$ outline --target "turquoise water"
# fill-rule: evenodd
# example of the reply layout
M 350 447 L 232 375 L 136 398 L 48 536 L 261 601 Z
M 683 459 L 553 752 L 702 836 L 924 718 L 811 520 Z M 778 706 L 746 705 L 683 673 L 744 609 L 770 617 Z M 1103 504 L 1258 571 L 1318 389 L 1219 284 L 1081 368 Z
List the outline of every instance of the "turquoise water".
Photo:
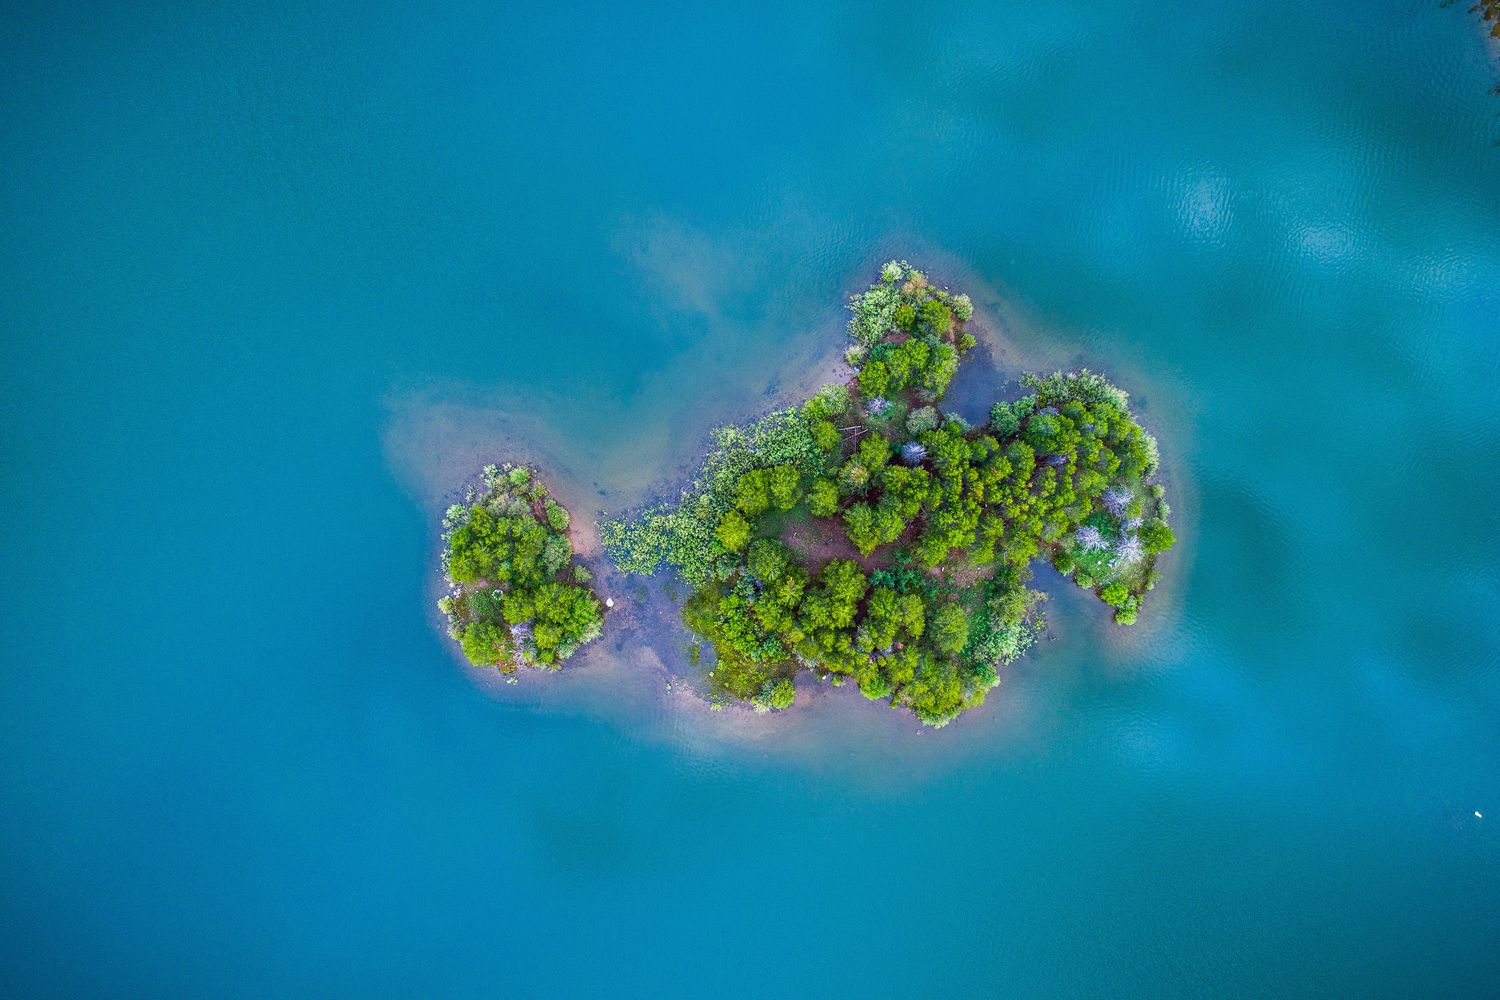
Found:
M 1407 3 L 740 6 L 392 9 L 340 3 L 208 11 L 181 5 L 9 5 L 0 37 L 0 645 L 0 979 L 5 995 L 1254 995 L 1493 995 L 1500 990 L 1500 547 L 1486 511 L 1500 490 L 1500 97 L 1478 27 L 1460 9 Z M 575 671 L 495 690 L 457 665 L 431 614 L 436 511 L 477 465 L 523 451 L 543 463 L 580 512 L 639 503 L 682 471 L 712 421 L 749 417 L 822 378 L 841 347 L 840 299 L 898 255 L 974 292 L 995 370 L 966 372 L 963 397 L 980 406 L 1018 368 L 1089 363 L 1129 387 L 1163 446 L 1182 543 L 1138 631 L 1124 636 L 1049 576 L 1054 632 L 977 713 L 936 734 L 856 697 L 812 696 L 783 719 L 711 714 L 666 684 L 676 647 L 647 617 L 611 633 Z

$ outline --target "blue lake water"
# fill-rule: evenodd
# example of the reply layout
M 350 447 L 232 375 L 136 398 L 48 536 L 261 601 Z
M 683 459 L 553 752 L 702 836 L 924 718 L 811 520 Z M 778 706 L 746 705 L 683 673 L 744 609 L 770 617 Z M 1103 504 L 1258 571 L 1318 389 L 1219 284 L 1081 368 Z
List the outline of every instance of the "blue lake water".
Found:
M 1439 3 L 756 5 L 382 7 L 5 4 L 0 44 L 0 990 L 9 995 L 941 996 L 1496 995 L 1500 988 L 1500 543 L 1488 512 L 1500 490 L 1500 70 L 1474 18 Z M 1091 364 L 1127 386 L 1162 444 L 1181 543 L 1137 631 L 1125 635 L 1046 574 L 1055 636 L 1015 668 L 986 707 L 938 733 L 849 694 L 809 696 L 784 718 L 711 714 L 664 683 L 682 664 L 649 619 L 606 637 L 573 671 L 497 688 L 458 666 L 431 613 L 437 511 L 480 463 L 520 455 L 543 463 L 580 518 L 640 502 L 684 470 L 712 422 L 750 417 L 821 379 L 842 349 L 841 301 L 895 255 L 974 293 L 993 370 L 966 373 L 962 397 L 980 405 L 1020 368 Z

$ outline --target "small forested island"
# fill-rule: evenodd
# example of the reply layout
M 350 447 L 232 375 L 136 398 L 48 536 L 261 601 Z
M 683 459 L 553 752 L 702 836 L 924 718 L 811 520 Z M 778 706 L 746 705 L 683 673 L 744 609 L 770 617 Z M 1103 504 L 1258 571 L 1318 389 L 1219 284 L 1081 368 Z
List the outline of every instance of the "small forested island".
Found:
M 1156 583 L 1155 557 L 1173 544 L 1154 440 L 1131 415 L 1127 394 L 1089 371 L 1023 377 L 1024 397 L 994 404 L 988 424 L 976 427 L 938 407 L 963 357 L 977 342 L 964 328 L 974 312 L 969 297 L 936 287 L 908 263 L 892 261 L 871 288 L 851 299 L 849 383 L 826 386 L 798 408 L 774 412 L 747 426 L 718 428 L 702 468 L 678 500 L 601 523 L 601 537 L 611 558 L 625 573 L 652 574 L 664 563 L 695 589 L 682 610 L 685 622 L 714 652 L 706 666 L 716 705 L 732 697 L 768 710 L 789 707 L 796 697 L 795 678 L 805 670 L 836 685 L 852 680 L 869 699 L 885 699 L 937 727 L 981 702 L 999 679 L 998 669 L 1023 653 L 1043 629 L 1038 593 L 1028 588 L 1031 561 L 1042 557 L 1111 607 L 1118 624 L 1135 623 L 1142 598 Z
M 443 564 L 450 590 L 438 603 L 448 620 L 450 633 L 471 663 L 511 673 L 523 665 L 555 670 L 584 644 L 601 635 L 603 613 L 588 569 L 575 561 L 569 534 L 570 514 L 551 497 L 534 469 L 521 465 L 486 466 L 482 474 L 482 489 L 472 490 L 464 503 L 449 506 L 444 518 Z

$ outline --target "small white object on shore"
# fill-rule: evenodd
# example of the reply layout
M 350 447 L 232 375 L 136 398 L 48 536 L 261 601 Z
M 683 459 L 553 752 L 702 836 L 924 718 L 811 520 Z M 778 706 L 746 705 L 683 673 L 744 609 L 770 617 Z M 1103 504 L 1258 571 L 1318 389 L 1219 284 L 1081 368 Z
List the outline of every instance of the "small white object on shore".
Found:
M 612 597 L 607 597 L 605 603 L 606 608 L 613 608 L 614 602 Z

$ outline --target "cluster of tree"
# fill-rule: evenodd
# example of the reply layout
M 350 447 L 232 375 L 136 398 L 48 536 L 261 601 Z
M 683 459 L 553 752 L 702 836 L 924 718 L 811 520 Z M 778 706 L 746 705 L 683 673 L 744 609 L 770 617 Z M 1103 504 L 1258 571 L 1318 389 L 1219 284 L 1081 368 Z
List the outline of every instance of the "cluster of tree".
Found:
M 715 689 L 766 708 L 786 708 L 796 696 L 791 678 L 805 665 L 839 683 L 853 681 L 866 696 L 909 708 L 925 721 L 939 726 L 979 701 L 999 677 L 992 662 L 977 659 L 987 651 L 973 643 L 971 619 L 955 592 L 911 587 L 891 578 L 874 584 L 855 561 L 833 559 L 811 577 L 779 541 L 764 539 L 755 542 L 743 572 L 730 583 L 718 583 L 697 591 L 684 612 L 689 626 L 711 643 L 716 653 L 712 676 Z M 1013 652 L 1025 647 L 1019 628 L 1011 638 Z M 1011 651 L 992 644 L 999 654 Z
M 684 618 L 715 650 L 712 675 L 716 690 L 764 707 L 784 707 L 796 696 L 792 678 L 804 667 L 839 684 L 851 680 L 870 698 L 887 699 L 937 726 L 978 702 L 998 680 L 998 668 L 1023 653 L 1041 628 L 1037 594 L 1027 587 L 1032 559 L 1046 557 L 1112 608 L 1121 624 L 1134 622 L 1142 595 L 1156 583 L 1155 557 L 1173 544 L 1162 487 L 1152 482 L 1158 463 L 1156 443 L 1131 415 L 1125 393 L 1088 371 L 1023 378 L 1024 397 L 995 405 L 988 424 L 975 429 L 937 406 L 972 338 L 963 328 L 973 311 L 967 299 L 936 288 L 907 264 L 893 262 L 869 291 L 853 299 L 851 383 L 821 390 L 799 410 L 774 414 L 719 447 L 679 504 L 606 527 L 606 543 L 628 571 L 651 572 L 663 557 L 697 587 Z M 818 520 L 832 523 L 850 545 L 849 557 L 806 564 L 782 540 L 787 529 Z
M 791 409 L 774 412 L 747 426 L 726 426 L 713 430 L 713 446 L 697 474 L 675 503 L 659 503 L 632 515 L 605 519 L 600 525 L 601 543 L 618 568 L 629 574 L 650 575 L 664 562 L 694 587 L 731 577 L 743 559 L 749 534 L 742 535 L 738 522 L 724 523 L 731 510 L 745 516 L 737 501 L 761 495 L 755 487 L 741 492 L 741 479 L 747 472 L 788 465 L 796 471 L 799 483 L 812 472 L 821 468 L 828 450 L 815 442 L 814 422 L 801 412 Z M 770 482 L 760 481 L 769 504 L 785 494 L 773 494 Z
M 858 381 L 861 396 L 868 398 L 888 398 L 912 389 L 919 400 L 934 401 L 943 395 L 957 370 L 960 350 L 955 345 L 936 338 L 923 339 L 913 335 L 898 343 L 883 340 L 871 349 L 861 365 Z
M 968 295 L 954 294 L 930 284 L 925 275 L 904 261 L 892 261 L 883 267 L 879 280 L 866 291 L 851 297 L 849 331 L 858 346 L 869 347 L 885 338 L 893 331 L 910 331 L 928 335 L 943 336 L 949 333 L 954 322 L 965 323 L 972 317 L 973 307 Z
M 853 299 L 850 331 L 857 343 L 848 356 L 857 369 L 856 385 L 863 400 L 885 404 L 894 397 L 908 396 L 920 403 L 933 403 L 942 397 L 956 372 L 963 353 L 975 345 L 975 338 L 963 330 L 963 325 L 972 315 L 973 307 L 967 296 L 952 294 L 929 283 L 925 275 L 903 262 L 888 263 L 878 284 Z
M 507 465 L 502 469 L 490 466 L 484 470 L 483 488 L 466 503 L 450 507 L 444 519 L 445 535 L 444 561 L 451 590 L 438 604 L 449 620 L 451 632 L 472 664 L 510 671 L 524 664 L 554 668 L 602 631 L 602 611 L 586 568 L 573 562 L 573 548 L 566 533 L 570 522 L 567 510 L 550 497 L 544 485 L 529 468 Z

